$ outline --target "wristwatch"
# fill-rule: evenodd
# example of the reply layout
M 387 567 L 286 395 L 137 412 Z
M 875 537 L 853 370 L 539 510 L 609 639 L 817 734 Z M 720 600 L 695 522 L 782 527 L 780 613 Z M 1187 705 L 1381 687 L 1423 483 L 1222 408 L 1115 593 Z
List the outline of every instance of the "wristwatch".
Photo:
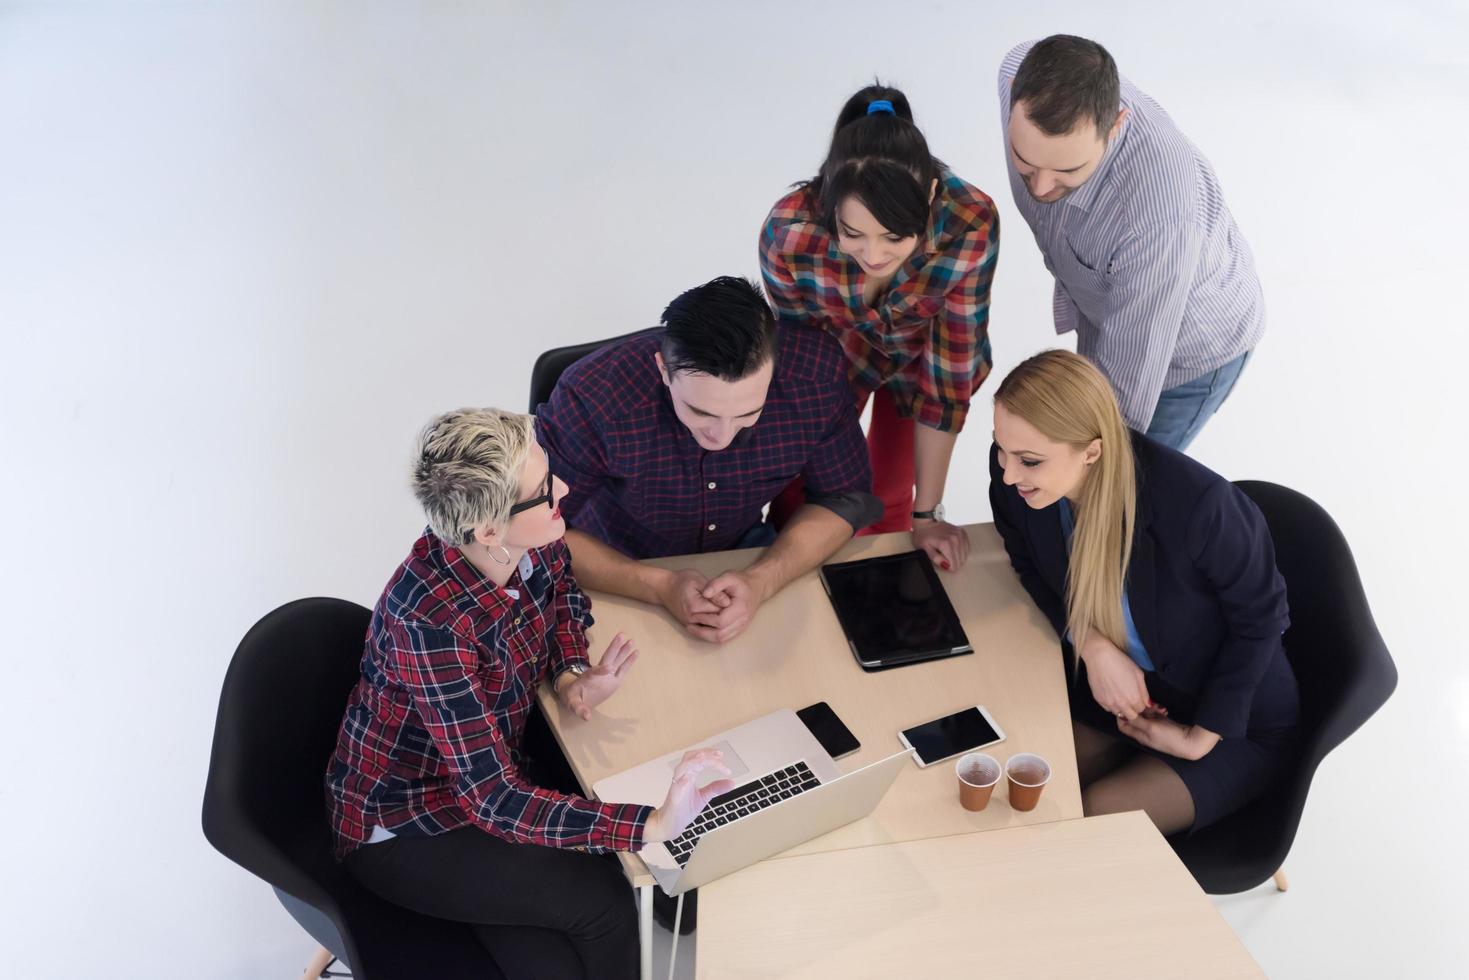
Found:
M 942 522 L 945 520 L 945 510 L 941 502 L 935 506 L 932 510 L 926 511 L 914 511 L 910 514 L 912 519 L 931 520 Z
M 561 688 L 561 679 L 570 674 L 575 679 L 589 672 L 589 668 L 585 665 L 581 664 L 572 664 L 560 673 L 553 681 L 553 691 L 558 693 Z

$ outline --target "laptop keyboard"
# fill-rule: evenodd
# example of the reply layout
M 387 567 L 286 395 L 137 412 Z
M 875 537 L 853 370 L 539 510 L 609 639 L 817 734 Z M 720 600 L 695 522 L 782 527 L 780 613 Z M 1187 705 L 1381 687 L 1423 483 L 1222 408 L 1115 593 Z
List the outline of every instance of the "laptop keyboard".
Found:
M 681 868 L 686 865 L 699 839 L 711 830 L 820 785 L 819 781 L 806 763 L 802 761 L 745 784 L 712 799 L 698 816 L 680 836 L 664 843 Z

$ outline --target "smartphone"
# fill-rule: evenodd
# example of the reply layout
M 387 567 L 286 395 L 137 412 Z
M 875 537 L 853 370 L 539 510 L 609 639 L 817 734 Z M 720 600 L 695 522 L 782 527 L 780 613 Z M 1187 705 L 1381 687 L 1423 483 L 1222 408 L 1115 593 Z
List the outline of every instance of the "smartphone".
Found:
M 832 759 L 840 759 L 857 751 L 860 747 L 860 743 L 827 703 L 823 701 L 806 707 L 797 711 L 797 716 L 813 734 Z
M 898 736 L 902 744 L 915 752 L 920 767 L 927 767 L 965 753 L 1004 741 L 1005 735 L 983 706 L 974 706 L 955 713 L 902 731 Z

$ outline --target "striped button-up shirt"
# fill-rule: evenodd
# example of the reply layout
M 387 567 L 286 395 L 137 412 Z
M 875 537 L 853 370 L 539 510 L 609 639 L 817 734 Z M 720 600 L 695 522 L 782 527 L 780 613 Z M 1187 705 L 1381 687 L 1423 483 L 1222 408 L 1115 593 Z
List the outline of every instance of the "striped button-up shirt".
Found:
M 1162 391 L 1205 375 L 1253 348 L 1264 333 L 1264 300 L 1251 252 L 1228 209 L 1213 169 L 1156 102 L 1122 78 L 1121 102 L 1130 112 L 1095 172 L 1082 186 L 1053 204 L 1034 201 L 1016 169 L 1009 148 L 1010 89 L 1017 69 L 1034 41 L 1015 47 L 1002 62 L 998 84 L 1008 172 L 1016 206 L 1032 228 L 1047 267 L 1056 278 L 1053 302 L 1056 333 L 1077 332 L 1077 351 L 1095 361 L 1115 388 L 1128 425 L 1145 432 Z
M 520 741 L 537 686 L 573 665 L 588 666 L 585 631 L 590 622 L 589 601 L 571 576 L 569 554 L 562 540 L 528 552 L 504 589 L 492 585 L 460 552 L 426 531 L 388 584 L 373 613 L 361 665 L 362 677 L 349 699 L 324 784 L 339 857 L 367 841 L 377 826 L 400 836 L 427 836 L 471 825 L 509 841 L 570 848 L 631 850 L 640 847 L 650 806 L 599 802 L 538 787 L 521 775 Z
M 864 299 L 866 276 L 857 262 L 839 249 L 835 237 L 818 221 L 816 201 L 808 186 L 795 189 L 775 204 L 761 231 L 759 260 L 770 301 L 783 321 L 821 327 L 835 335 L 848 356 L 853 387 L 862 400 L 883 385 L 892 393 L 899 413 L 940 431 L 957 432 L 963 428 L 972 396 L 988 374 L 992 361 L 988 334 L 990 289 L 998 254 L 1000 224 L 991 198 L 949 171 L 943 171 L 932 206 L 929 227 L 886 291 L 870 307 Z

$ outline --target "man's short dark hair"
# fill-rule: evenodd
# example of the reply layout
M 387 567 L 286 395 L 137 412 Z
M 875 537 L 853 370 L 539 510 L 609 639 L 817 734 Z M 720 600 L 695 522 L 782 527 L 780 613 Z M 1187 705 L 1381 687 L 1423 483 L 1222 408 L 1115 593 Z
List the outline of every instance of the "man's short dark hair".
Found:
M 669 377 L 681 371 L 706 374 L 727 381 L 737 381 L 749 375 L 774 356 L 776 344 L 776 319 L 760 288 L 745 278 L 724 276 L 688 290 L 673 300 L 662 314 L 664 330 L 660 351 Z
M 1023 101 L 1025 116 L 1043 132 L 1052 136 L 1066 135 L 1088 120 L 1094 123 L 1100 136 L 1104 137 L 1114 123 L 1120 108 L 1120 83 L 1116 64 L 1106 49 L 1094 41 L 1070 35 L 1053 35 L 1036 43 L 1024 57 L 1012 82 L 1011 95 L 1012 112 Z

